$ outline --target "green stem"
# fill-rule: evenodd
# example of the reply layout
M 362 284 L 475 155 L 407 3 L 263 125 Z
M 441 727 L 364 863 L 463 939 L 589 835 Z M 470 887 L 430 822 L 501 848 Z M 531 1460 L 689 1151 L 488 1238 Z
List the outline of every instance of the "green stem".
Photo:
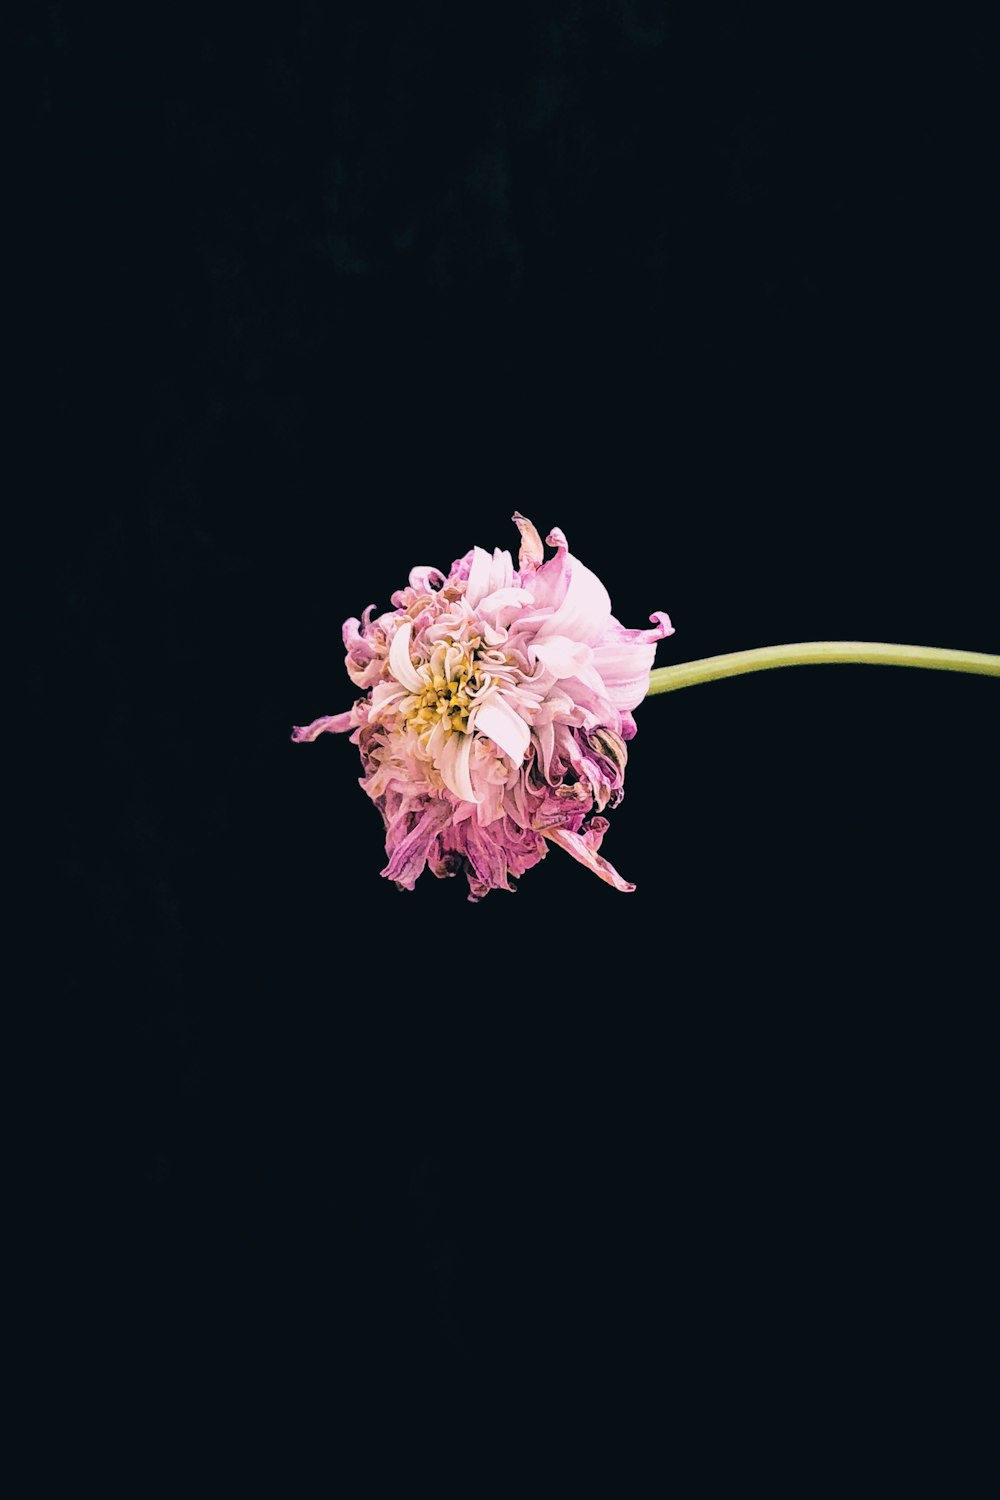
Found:
M 814 641 L 757 648 L 715 656 L 673 666 L 657 668 L 651 672 L 648 696 L 731 676 L 774 668 L 802 665 L 837 663 L 857 663 L 906 666 L 1000 676 L 1000 656 L 953 649 L 857 641 Z

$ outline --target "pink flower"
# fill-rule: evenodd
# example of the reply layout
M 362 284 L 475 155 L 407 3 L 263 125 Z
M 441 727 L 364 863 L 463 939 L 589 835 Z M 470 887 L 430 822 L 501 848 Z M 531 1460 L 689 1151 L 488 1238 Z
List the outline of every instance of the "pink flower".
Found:
M 598 578 L 569 553 L 563 531 L 554 528 L 546 540 L 557 552 L 548 562 L 533 523 L 515 512 L 521 540 L 517 570 L 508 551 L 474 548 L 454 563 L 448 576 L 429 566 L 412 570 L 408 586 L 392 595 L 393 609 L 373 619 L 374 605 L 343 625 L 347 672 L 361 693 L 350 711 L 293 730 L 294 742 L 312 741 L 323 732 L 350 732 L 364 763 L 361 783 L 385 821 L 388 862 L 382 874 L 409 890 L 427 865 L 439 877 L 465 872 L 473 901 L 494 889 L 514 890 L 511 880 L 543 859 L 549 843 L 558 845 L 618 890 L 634 890 L 598 851 L 608 823 L 602 812 L 621 802 L 628 741 L 636 733 L 632 711 L 647 693 L 656 641 L 674 632 L 667 614 L 655 613 L 649 630 L 627 630 L 612 616 L 609 595 Z

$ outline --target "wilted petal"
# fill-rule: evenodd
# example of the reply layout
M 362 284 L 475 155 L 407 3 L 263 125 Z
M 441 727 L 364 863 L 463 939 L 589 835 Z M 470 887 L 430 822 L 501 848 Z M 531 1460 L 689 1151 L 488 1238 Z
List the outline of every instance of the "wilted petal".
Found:
M 423 565 L 411 569 L 409 576 L 410 586 L 417 591 L 424 592 L 438 589 L 446 580 L 446 576 L 436 567 Z
M 519 553 L 519 568 L 521 572 L 533 572 L 544 560 L 544 550 L 540 535 L 532 522 L 516 511 L 512 518 L 517 526 L 521 536 L 521 543 Z
M 635 890 L 635 884 L 624 880 L 610 863 L 587 842 L 586 837 L 558 828 L 548 828 L 542 830 L 544 837 L 562 848 L 607 883 L 620 891 L 631 892 Z
M 421 804 L 419 816 L 410 830 L 401 838 L 393 841 L 391 847 L 387 847 L 389 861 L 381 874 L 410 889 L 422 872 L 431 853 L 437 836 L 449 822 L 451 811 L 445 799 L 437 798 Z
M 357 726 L 354 721 L 353 710 L 339 715 L 320 717 L 307 726 L 295 726 L 290 740 L 296 743 L 312 742 L 322 733 L 344 733 Z

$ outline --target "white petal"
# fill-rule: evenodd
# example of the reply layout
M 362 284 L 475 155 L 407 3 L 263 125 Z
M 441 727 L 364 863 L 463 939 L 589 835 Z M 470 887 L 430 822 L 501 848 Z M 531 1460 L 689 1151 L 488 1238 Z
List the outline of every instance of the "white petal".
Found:
M 490 593 L 495 592 L 500 589 L 508 588 L 512 585 L 514 571 L 512 555 L 504 549 L 494 548 L 490 584 Z
M 474 547 L 472 551 L 473 557 L 469 575 L 466 583 L 465 598 L 470 605 L 474 607 L 485 596 L 491 591 L 490 584 L 492 569 L 492 561 L 489 554 L 481 547 Z
M 479 801 L 470 777 L 470 756 L 473 736 L 469 733 L 453 732 L 448 736 L 445 746 L 437 758 L 437 766 L 446 787 L 460 800 L 472 803 Z
M 397 630 L 391 642 L 388 659 L 390 669 L 398 681 L 411 692 L 419 692 L 424 689 L 425 684 L 412 665 L 409 654 L 409 645 L 413 622 L 406 620 Z
M 530 731 L 528 725 L 506 702 L 503 697 L 498 695 L 489 702 L 480 706 L 475 710 L 474 719 L 470 719 L 477 731 L 488 736 L 520 767 L 530 741 Z
M 473 557 L 464 597 L 471 606 L 475 607 L 486 597 L 500 589 L 509 588 L 513 581 L 513 560 L 509 552 L 496 548 L 492 556 L 481 548 L 475 546 L 472 550 Z

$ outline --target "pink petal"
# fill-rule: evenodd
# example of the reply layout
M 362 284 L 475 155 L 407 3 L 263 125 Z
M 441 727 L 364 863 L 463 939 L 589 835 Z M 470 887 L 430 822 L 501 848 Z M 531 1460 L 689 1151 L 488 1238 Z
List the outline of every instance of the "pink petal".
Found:
M 590 646 L 564 635 L 551 635 L 532 644 L 528 649 L 529 658 L 539 661 L 558 679 L 579 675 L 592 665 L 594 654 Z
M 627 630 L 612 621 L 613 630 L 594 650 L 594 665 L 606 685 L 608 698 L 619 710 L 629 711 L 638 705 L 648 693 L 649 675 L 655 656 L 655 642 L 674 632 L 667 614 L 658 612 L 649 618 L 654 621 L 653 629 Z
M 632 892 L 636 888 L 634 884 L 624 880 L 610 863 L 585 841 L 587 837 L 572 833 L 565 829 L 541 829 L 545 838 L 558 845 L 607 883 L 624 892 Z
M 307 726 L 294 726 L 291 738 L 294 743 L 312 742 L 322 733 L 344 733 L 355 727 L 352 710 L 339 715 L 320 717 Z
M 598 577 L 568 552 L 565 536 L 559 528 L 554 528 L 546 540 L 557 548 L 557 556 L 542 567 L 529 582 L 536 604 L 553 612 L 538 618 L 536 638 L 540 639 L 555 635 L 564 635 L 592 645 L 601 639 L 611 617 L 611 603 L 606 589 Z
M 438 835 L 449 821 L 451 812 L 449 804 L 443 799 L 432 799 L 422 805 L 417 821 L 405 836 L 398 841 L 392 840 L 386 845 L 390 860 L 381 873 L 410 890 L 423 870 Z
M 481 599 L 476 608 L 478 616 L 489 621 L 491 625 L 507 624 L 512 617 L 534 602 L 532 596 L 526 589 L 518 587 L 503 587 L 495 590 Z M 505 620 L 501 621 L 499 617 L 504 611 L 509 611 Z

